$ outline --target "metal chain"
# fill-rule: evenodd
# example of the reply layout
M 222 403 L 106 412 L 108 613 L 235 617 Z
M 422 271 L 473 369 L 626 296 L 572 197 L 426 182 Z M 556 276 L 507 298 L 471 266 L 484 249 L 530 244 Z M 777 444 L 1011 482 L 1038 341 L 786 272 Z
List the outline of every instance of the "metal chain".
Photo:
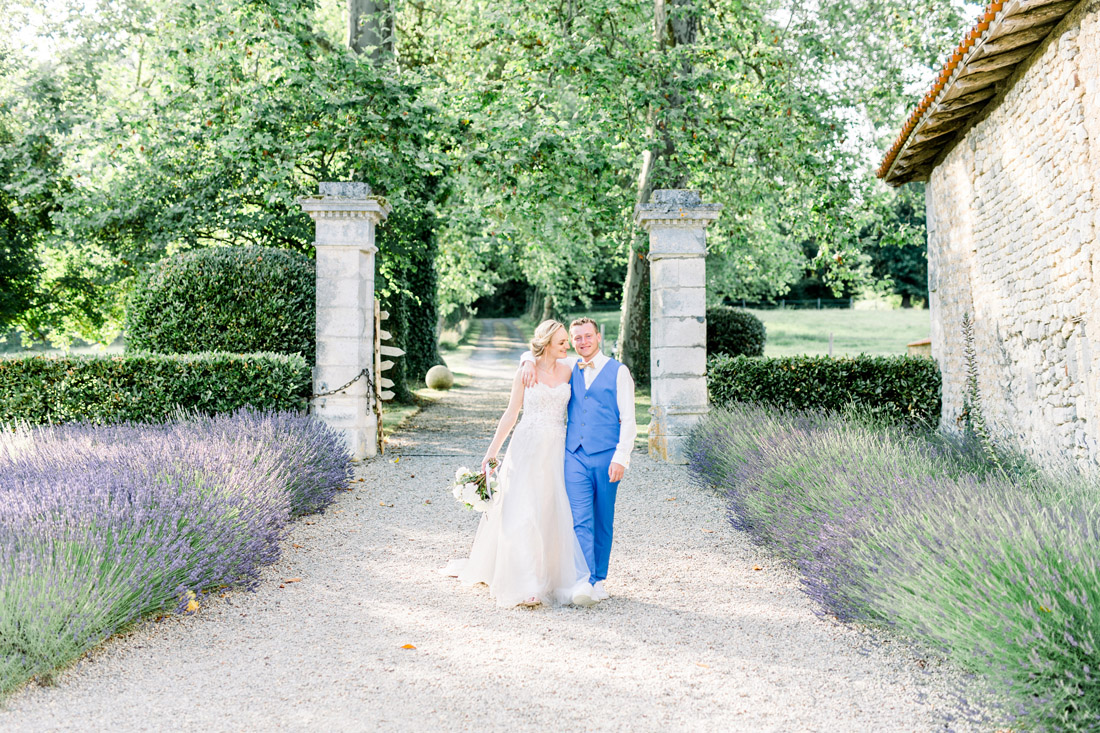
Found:
M 365 378 L 367 383 L 368 392 L 374 395 L 374 385 L 370 375 L 370 369 L 365 367 L 362 371 L 342 386 L 335 389 L 320 393 L 314 393 L 310 399 L 315 399 L 321 397 L 329 396 L 345 390 L 357 381 Z

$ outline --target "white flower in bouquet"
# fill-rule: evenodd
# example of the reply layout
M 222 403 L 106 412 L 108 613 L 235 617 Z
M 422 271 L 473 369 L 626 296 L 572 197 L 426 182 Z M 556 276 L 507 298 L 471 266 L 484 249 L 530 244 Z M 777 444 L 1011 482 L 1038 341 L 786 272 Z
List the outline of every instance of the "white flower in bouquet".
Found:
M 479 498 L 472 506 L 473 510 L 479 512 L 484 512 L 488 510 L 491 506 L 490 502 L 484 500 Z
M 457 483 L 452 486 L 452 494 L 456 500 L 462 500 L 463 490 L 463 485 Z
M 456 482 L 461 482 L 463 478 L 468 474 L 470 474 L 470 470 L 466 467 L 460 467 L 456 470 L 455 477 Z
M 465 483 L 462 488 L 462 500 L 469 505 L 473 505 L 480 500 L 478 493 L 478 486 L 474 483 Z

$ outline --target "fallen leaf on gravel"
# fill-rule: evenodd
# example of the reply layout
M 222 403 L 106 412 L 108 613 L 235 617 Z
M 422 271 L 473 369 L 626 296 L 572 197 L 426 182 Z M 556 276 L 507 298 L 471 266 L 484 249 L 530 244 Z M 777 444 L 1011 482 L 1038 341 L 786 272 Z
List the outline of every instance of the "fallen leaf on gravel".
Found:
M 672 497 L 670 498 L 666 498 L 666 501 L 676 501 L 677 498 L 676 497 Z
M 392 503 L 387 503 L 383 501 L 379 501 L 379 506 L 388 507 L 392 507 L 395 505 Z
M 758 571 L 762 570 L 762 567 L 757 565 L 752 567 L 754 571 Z
M 697 663 L 697 666 L 708 669 L 710 668 L 709 665 L 702 663 Z
M 394 463 L 398 463 L 400 461 L 400 457 L 396 457 L 393 461 Z
M 426 504 L 430 504 L 432 503 L 430 499 L 426 499 L 424 503 Z
M 340 513 L 344 511 L 345 510 L 335 510 L 334 513 Z
M 185 610 L 192 613 L 198 611 L 200 607 L 198 601 L 193 598 L 189 600 Z
M 714 530 L 705 528 L 701 528 L 701 531 L 705 533 L 714 533 Z
M 281 584 L 277 587 L 281 588 L 285 588 L 285 585 L 283 584 Z
M 401 647 L 403 649 L 416 649 L 416 647 L 412 644 L 406 644 Z
M 298 577 L 296 577 L 292 578 L 284 579 L 283 583 L 294 583 L 301 582 L 302 578 Z
M 292 546 L 294 548 L 301 548 L 304 546 L 296 543 L 293 543 Z
M 410 474 L 410 478 L 415 478 L 415 474 Z
M 312 521 L 306 521 L 305 524 L 309 525 L 313 525 L 315 523 Z

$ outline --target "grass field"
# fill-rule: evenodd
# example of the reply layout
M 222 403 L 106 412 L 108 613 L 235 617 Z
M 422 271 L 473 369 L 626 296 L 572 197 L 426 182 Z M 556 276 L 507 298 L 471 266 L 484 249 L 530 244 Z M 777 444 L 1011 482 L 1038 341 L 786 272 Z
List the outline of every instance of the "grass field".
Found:
M 829 353 L 829 335 L 833 336 L 833 355 L 884 355 L 905 354 L 908 343 L 926 338 L 930 335 L 930 316 L 927 309 L 864 310 L 836 309 L 832 310 L 756 310 L 752 311 L 765 325 L 767 332 L 765 356 L 824 355 Z
M 829 354 L 829 335 L 833 336 L 833 356 L 856 355 L 862 353 L 873 355 L 905 354 L 907 343 L 926 338 L 930 335 L 930 317 L 928 309 L 891 309 L 875 310 L 841 309 L 813 310 L 751 310 L 765 325 L 767 332 L 765 356 L 824 355 Z M 599 311 L 589 315 L 604 327 L 605 351 L 610 352 L 617 337 L 619 328 L 619 312 Z M 569 315 L 569 320 L 581 314 Z

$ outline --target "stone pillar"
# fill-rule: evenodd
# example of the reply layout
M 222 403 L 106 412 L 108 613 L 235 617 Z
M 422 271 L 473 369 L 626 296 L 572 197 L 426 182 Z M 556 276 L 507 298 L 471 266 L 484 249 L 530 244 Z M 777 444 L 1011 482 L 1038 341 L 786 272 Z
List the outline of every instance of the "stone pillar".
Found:
M 723 205 L 702 203 L 699 192 L 688 190 L 655 190 L 650 203 L 638 205 L 635 210 L 634 222 L 647 230 L 650 238 L 651 326 L 651 420 L 649 434 L 649 453 L 651 457 L 675 463 L 685 463 L 684 444 L 690 429 L 709 411 L 706 378 L 706 285 L 705 264 L 706 246 L 705 231 L 708 224 L 719 217 Z
M 373 196 L 367 183 L 343 182 L 320 183 L 320 196 L 299 198 L 301 208 L 312 217 L 316 226 L 316 364 L 313 374 L 313 393 L 327 392 L 345 384 L 365 369 L 374 369 L 374 321 L 375 227 L 390 214 L 391 207 L 383 200 Z M 311 402 L 311 412 L 327 424 L 343 432 L 353 459 L 360 460 L 377 454 L 377 421 L 372 409 L 375 396 L 368 388 L 367 379 L 359 379 L 346 389 L 335 394 L 316 398 Z

